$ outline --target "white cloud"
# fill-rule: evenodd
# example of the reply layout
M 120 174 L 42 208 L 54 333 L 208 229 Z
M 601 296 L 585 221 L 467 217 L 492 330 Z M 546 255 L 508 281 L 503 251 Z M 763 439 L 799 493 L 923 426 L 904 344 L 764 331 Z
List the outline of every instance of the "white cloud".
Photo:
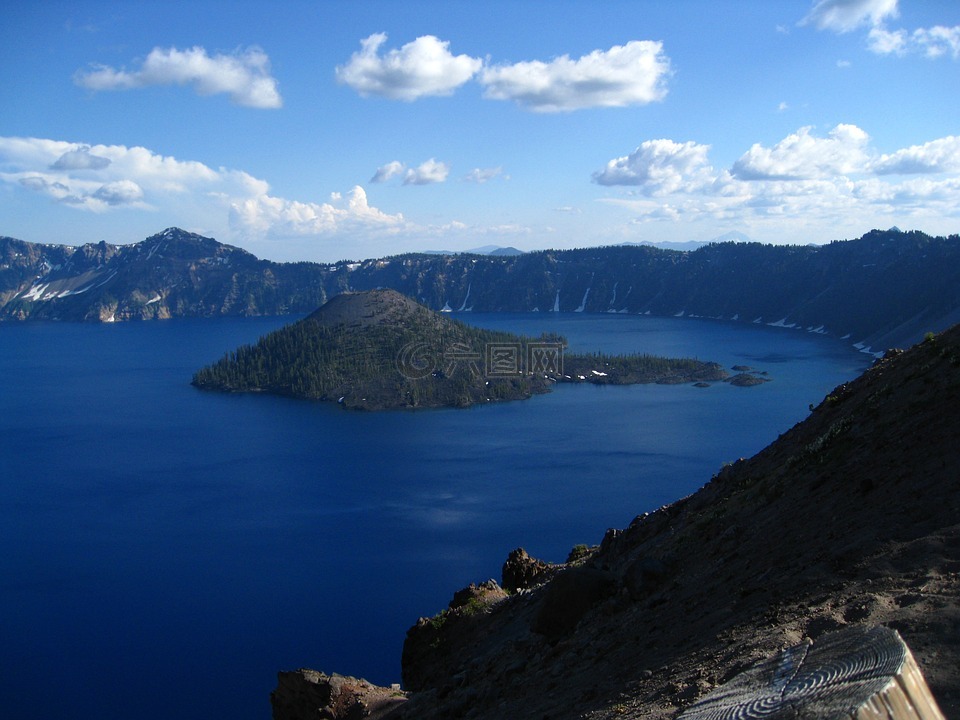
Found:
M 731 171 L 732 175 L 741 180 L 789 180 L 812 179 L 828 176 L 862 171 L 868 159 L 866 148 L 870 136 L 854 125 L 841 124 L 832 129 L 825 139 L 812 136 L 810 127 L 805 127 L 788 136 L 771 148 L 756 144 L 735 162 Z
M 110 146 L 100 145 L 93 146 L 36 138 L 0 137 L 0 166 L 7 170 L 0 173 L 0 180 L 16 182 L 25 187 L 45 194 L 56 201 L 99 212 L 115 206 L 134 204 L 147 207 L 148 197 L 176 196 L 215 184 L 220 174 L 201 163 L 180 161 L 174 158 L 160 155 L 141 147 Z
M 827 29 L 840 33 L 846 33 L 864 26 L 877 26 L 887 18 L 898 16 L 897 0 L 818 0 L 800 24 L 812 24 L 821 30 Z
M 94 91 L 123 90 L 166 85 L 192 85 L 199 95 L 228 94 L 234 103 L 252 108 L 279 108 L 282 104 L 276 81 L 270 74 L 269 57 L 260 48 L 251 48 L 228 55 L 220 54 L 209 56 L 203 47 L 195 47 L 185 50 L 158 47 L 151 51 L 139 70 L 130 71 L 97 64 L 88 71 L 78 71 L 74 78 L 76 84 Z
M 372 183 L 380 183 L 385 182 L 403 173 L 405 169 L 405 165 L 399 161 L 395 160 L 378 168 L 370 181 Z
M 301 202 L 271 195 L 268 183 L 243 171 L 220 168 L 215 170 L 201 163 L 163 156 L 143 147 L 87 145 L 36 138 L 0 137 L 0 183 L 14 185 L 45 196 L 59 204 L 100 213 L 123 207 L 132 207 L 162 214 L 170 225 L 192 226 L 213 224 L 246 239 L 313 236 L 334 237 L 341 233 L 359 234 L 394 230 L 408 225 L 402 215 L 386 213 L 370 205 L 362 187 L 355 187 L 344 197 L 334 193 L 328 202 Z M 107 163 L 76 160 L 84 156 L 105 158 Z
M 662 43 L 653 41 L 631 41 L 622 46 L 614 46 L 607 51 L 596 50 L 575 60 L 565 54 L 549 62 L 531 61 L 485 68 L 479 78 L 485 89 L 484 97 L 501 100 L 511 100 L 535 112 L 561 112 L 593 107 L 618 107 L 655 102 L 663 99 L 667 93 L 666 80 L 670 71 L 670 61 L 663 52 Z
M 448 95 L 471 79 L 482 68 L 483 60 L 465 55 L 453 56 L 448 49 L 449 43 L 431 35 L 422 36 L 403 46 L 380 55 L 379 50 L 388 37 L 385 33 L 376 33 L 361 41 L 361 50 L 353 54 L 347 64 L 336 68 L 336 77 L 339 82 L 348 85 L 364 96 L 373 95 L 409 101 L 427 96 Z
M 463 179 L 469 182 L 473 182 L 478 184 L 482 184 L 503 174 L 502 167 L 497 167 L 493 168 L 475 168 L 465 175 Z
M 840 33 L 846 33 L 865 26 L 869 27 L 867 48 L 876 54 L 901 56 L 917 52 L 931 59 L 949 56 L 956 60 L 960 57 L 960 26 L 949 27 L 941 26 L 915 29 L 911 33 L 904 29 L 891 30 L 886 27 L 885 19 L 898 17 L 897 0 L 819 0 L 800 24 L 814 24 L 820 31 L 825 29 Z
M 904 30 L 889 31 L 881 27 L 871 29 L 868 38 L 868 48 L 878 54 L 888 54 L 905 55 L 911 53 L 921 54 L 932 60 L 946 56 L 956 59 L 960 58 L 960 26 L 948 27 L 937 26 L 930 28 L 919 28 L 910 33 Z
M 960 58 L 960 26 L 948 27 L 936 26 L 928 29 L 916 29 L 913 34 L 913 40 L 916 45 L 921 48 L 927 57 L 934 58 L 949 55 L 954 59 Z
M 407 185 L 424 185 L 445 182 L 448 177 L 450 169 L 446 163 L 430 158 L 414 168 L 409 168 L 403 163 L 396 160 L 379 167 L 371 179 L 371 183 L 381 183 L 386 182 L 396 177 L 403 177 L 402 184 Z
M 75 150 L 71 150 L 66 152 L 57 159 L 49 168 L 59 170 L 79 170 L 86 169 L 99 170 L 104 168 L 110 164 L 111 159 L 91 154 L 89 147 L 84 146 Z
M 431 158 L 416 168 L 409 168 L 404 175 L 403 185 L 421 185 L 438 183 L 442 183 L 447 179 L 450 170 L 447 164 Z
M 872 163 L 871 168 L 874 173 L 879 175 L 892 174 L 924 174 L 960 172 L 960 137 L 950 136 L 922 144 L 899 150 L 891 154 L 882 155 Z
M 331 194 L 330 201 L 323 203 L 292 201 L 263 193 L 245 198 L 235 198 L 230 202 L 229 219 L 231 229 L 241 237 L 249 239 L 271 239 L 307 236 L 334 236 L 339 233 L 376 230 L 394 230 L 403 226 L 404 220 L 402 214 L 391 215 L 369 205 L 366 193 L 362 187 L 356 185 L 345 198 L 338 193 Z
M 658 195 L 693 189 L 711 181 L 712 170 L 707 159 L 709 146 L 692 142 L 678 143 L 668 139 L 646 140 L 629 155 L 610 160 L 604 169 L 593 173 L 592 180 L 601 185 L 621 185 L 638 186 L 645 195 Z
M 94 191 L 91 197 L 112 206 L 126 205 L 138 202 L 143 198 L 144 194 L 142 188 L 136 183 L 130 180 L 120 180 L 105 184 Z
M 951 232 L 960 214 L 960 137 L 949 136 L 882 155 L 870 147 L 868 134 L 853 125 L 839 125 L 824 138 L 814 137 L 809 128 L 801 128 L 770 148 L 756 144 L 728 170 L 713 172 L 706 155 L 707 146 L 690 143 L 682 145 L 668 140 L 648 141 L 629 156 L 612 161 L 602 173 L 618 184 L 637 185 L 641 192 L 603 198 L 601 202 L 622 207 L 634 216 L 621 232 L 626 238 L 637 232 L 636 227 L 656 223 L 723 223 L 774 234 L 782 240 L 791 228 L 805 228 L 810 240 L 862 233 L 863 228 L 907 222 L 939 232 Z M 683 148 L 691 146 L 685 172 L 672 159 L 684 157 Z M 914 175 L 905 179 L 890 176 Z
M 905 31 L 901 30 L 895 31 L 889 31 L 882 27 L 873 27 L 868 34 L 868 48 L 873 52 L 879 54 L 904 54 L 907 44 L 907 39 Z

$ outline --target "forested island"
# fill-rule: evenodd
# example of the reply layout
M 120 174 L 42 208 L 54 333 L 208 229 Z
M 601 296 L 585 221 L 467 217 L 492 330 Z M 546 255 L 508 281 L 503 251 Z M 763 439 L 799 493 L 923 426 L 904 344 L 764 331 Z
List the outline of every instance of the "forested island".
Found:
M 266 392 L 315 400 L 335 401 L 346 408 L 372 410 L 408 408 L 461 407 L 502 400 L 524 399 L 548 391 L 554 383 L 634 384 L 639 383 L 701 383 L 725 380 L 729 376 L 719 364 L 695 359 L 659 357 L 645 354 L 612 356 L 565 353 L 566 340 L 553 334 L 530 338 L 473 327 L 432 311 L 394 290 L 380 289 L 336 296 L 311 315 L 261 338 L 257 343 L 238 348 L 194 375 L 192 383 L 199 388 L 236 392 Z

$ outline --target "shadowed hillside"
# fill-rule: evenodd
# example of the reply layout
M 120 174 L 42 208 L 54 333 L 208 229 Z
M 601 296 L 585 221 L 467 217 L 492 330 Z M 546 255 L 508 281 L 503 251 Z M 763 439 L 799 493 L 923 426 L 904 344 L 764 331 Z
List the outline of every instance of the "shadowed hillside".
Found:
M 447 610 L 410 628 L 404 649 L 403 676 L 409 699 L 403 704 L 395 692 L 382 708 L 392 718 L 666 718 L 758 659 L 801 641 L 850 624 L 884 624 L 899 631 L 913 652 L 947 718 L 960 714 L 960 425 L 960 326 L 902 352 L 892 352 L 854 381 L 836 388 L 808 417 L 754 457 L 725 467 L 696 494 L 634 520 L 627 529 L 608 531 L 598 548 L 577 547 L 566 564 L 552 566 L 514 552 L 502 573 L 506 592 L 493 581 L 458 592 Z M 298 703 L 327 681 L 296 673 L 281 673 L 273 714 L 277 720 L 305 717 Z

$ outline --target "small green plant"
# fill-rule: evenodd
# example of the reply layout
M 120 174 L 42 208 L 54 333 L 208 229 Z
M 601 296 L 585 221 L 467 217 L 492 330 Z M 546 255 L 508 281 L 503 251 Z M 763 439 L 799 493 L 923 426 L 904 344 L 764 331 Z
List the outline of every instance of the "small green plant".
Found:
M 461 614 L 466 617 L 470 617 L 485 612 L 486 606 L 478 597 L 471 597 L 465 605 L 461 606 Z
M 447 620 L 448 612 L 449 611 L 445 609 L 433 617 L 429 619 L 429 623 L 433 629 L 439 632 Z
M 592 552 L 590 547 L 585 544 L 576 544 L 571 550 L 566 560 L 567 563 L 576 563 L 585 560 Z
M 826 458 L 826 452 L 833 441 L 844 434 L 850 429 L 852 424 L 850 418 L 843 418 L 830 425 L 826 432 L 816 438 L 805 446 L 795 455 L 789 458 L 785 464 L 789 467 L 795 465 L 802 467 L 811 464 L 822 464 Z

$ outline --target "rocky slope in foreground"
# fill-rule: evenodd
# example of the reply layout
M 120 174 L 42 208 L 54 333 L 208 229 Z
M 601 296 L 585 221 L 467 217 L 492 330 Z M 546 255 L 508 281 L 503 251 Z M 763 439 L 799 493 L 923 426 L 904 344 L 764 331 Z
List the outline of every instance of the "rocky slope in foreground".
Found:
M 914 653 L 946 717 L 960 717 L 960 425 L 960 326 L 901 353 L 892 352 L 854 382 L 836 388 L 809 416 L 756 456 L 726 467 L 696 494 L 634 520 L 627 529 L 608 531 L 598 549 L 579 552 L 563 566 L 547 566 L 516 552 L 504 568 L 504 585 L 517 589 L 509 595 L 493 580 L 458 593 L 447 610 L 410 628 L 404 650 L 405 703 L 397 691 L 380 690 L 365 707 L 365 690 L 338 678 L 337 704 L 318 717 L 461 718 L 666 718 L 758 659 L 801 641 L 850 624 L 884 624 L 899 631 Z M 323 676 L 283 672 L 273 698 L 275 720 L 317 717 L 318 691 L 330 685 Z

